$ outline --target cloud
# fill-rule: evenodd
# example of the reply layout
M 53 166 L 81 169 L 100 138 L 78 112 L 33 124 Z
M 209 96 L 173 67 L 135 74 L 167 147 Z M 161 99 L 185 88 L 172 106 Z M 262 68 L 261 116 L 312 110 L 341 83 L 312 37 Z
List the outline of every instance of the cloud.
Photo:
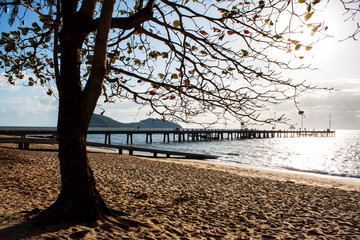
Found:
M 56 99 L 48 96 L 40 95 L 41 96 L 25 97 L 21 97 L 17 96 L 11 97 L 4 99 L 0 99 L 0 125 L 5 126 L 15 126 L 19 125 L 24 126 L 55 126 L 57 119 L 57 108 L 58 103 Z
M 359 112 L 360 114 L 360 94 L 358 80 L 354 79 L 342 80 L 336 83 L 340 90 L 329 92 L 318 92 L 309 94 L 305 94 L 300 98 L 298 100 L 298 106 L 305 112 L 304 127 L 311 129 L 315 128 L 318 129 L 329 128 L 329 116 L 332 120 L 332 127 L 339 129 L 360 129 Z M 298 114 L 298 111 L 293 102 L 289 102 L 279 105 L 274 108 L 277 113 L 286 113 L 286 116 L 291 119 L 289 122 L 300 126 L 301 118 Z

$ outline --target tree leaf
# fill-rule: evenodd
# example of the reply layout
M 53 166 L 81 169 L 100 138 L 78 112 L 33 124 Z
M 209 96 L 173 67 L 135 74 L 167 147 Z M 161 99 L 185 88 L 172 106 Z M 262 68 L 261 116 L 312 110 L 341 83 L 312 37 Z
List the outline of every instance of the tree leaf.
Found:
M 307 8 L 307 11 L 310 12 L 312 8 L 312 7 L 311 3 L 310 3 Z
M 219 33 L 221 32 L 221 30 L 217 28 L 213 27 L 213 31 Z
M 305 21 L 307 21 L 311 18 L 314 13 L 314 11 L 312 12 L 310 12 L 305 15 Z
M 179 20 L 175 20 L 173 23 L 173 25 L 176 29 L 177 28 L 180 26 L 180 21 Z
M 303 3 L 307 1 L 305 0 L 298 0 L 299 3 Z
M 295 51 L 297 51 L 301 48 L 301 44 L 297 44 L 295 47 Z
M 309 51 L 312 49 L 312 46 L 306 46 L 306 50 Z
M 200 31 L 199 32 L 199 33 L 205 36 L 209 34 L 205 31 L 203 30 L 202 30 Z
M 259 0 L 259 6 L 261 9 L 265 7 L 265 1 L 261 0 L 260 2 Z

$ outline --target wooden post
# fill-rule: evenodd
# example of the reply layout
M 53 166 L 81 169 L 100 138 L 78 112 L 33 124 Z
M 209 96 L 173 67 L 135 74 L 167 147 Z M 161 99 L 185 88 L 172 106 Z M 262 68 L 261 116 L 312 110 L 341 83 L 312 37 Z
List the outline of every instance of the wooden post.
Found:
M 111 144 L 111 134 L 109 133 L 105 133 L 105 144 L 108 144 L 106 143 Z
M 133 135 L 131 134 L 127 134 L 127 144 L 129 144 L 129 138 L 131 142 L 132 145 L 133 143 Z
M 147 133 L 146 136 L 146 143 L 149 143 L 149 138 L 150 140 L 150 145 L 152 142 L 152 134 Z

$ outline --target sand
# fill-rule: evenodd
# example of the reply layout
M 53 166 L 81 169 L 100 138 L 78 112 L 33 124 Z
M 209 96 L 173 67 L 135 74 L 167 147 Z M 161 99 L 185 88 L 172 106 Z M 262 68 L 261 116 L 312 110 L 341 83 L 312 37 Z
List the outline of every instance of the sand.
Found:
M 42 227 L 35 227 L 31 222 L 31 217 L 54 202 L 59 192 L 59 170 L 56 147 L 49 148 L 41 145 L 29 150 L 18 150 L 14 144 L 1 144 L 0 152 L 0 239 L 45 239 L 49 240 L 64 239 L 184 239 L 360 239 L 360 189 L 359 182 L 343 181 L 336 179 L 289 173 L 223 165 L 201 161 L 147 158 L 101 152 L 89 152 L 90 163 L 95 173 L 99 189 L 105 200 L 111 207 L 124 212 L 127 216 L 115 218 L 110 221 L 98 221 L 94 224 L 72 225 L 58 225 Z M 117 222 L 129 222 L 127 228 Z

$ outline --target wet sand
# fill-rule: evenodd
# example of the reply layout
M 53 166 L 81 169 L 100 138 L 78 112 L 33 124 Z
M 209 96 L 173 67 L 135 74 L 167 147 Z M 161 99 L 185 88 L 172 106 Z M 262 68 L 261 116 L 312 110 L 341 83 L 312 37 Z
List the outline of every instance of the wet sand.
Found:
M 59 225 L 43 227 L 34 227 L 29 219 L 56 200 L 60 188 L 59 169 L 56 146 L 31 146 L 31 150 L 17 150 L 15 144 L 1 144 L 0 152 L 0 239 L 187 239 L 360 239 L 360 187 L 359 182 L 274 171 L 229 166 L 201 161 L 147 158 L 101 152 L 89 152 L 90 162 L 95 174 L 99 190 L 110 207 L 125 212 L 127 216 L 112 219 L 115 221 L 99 221 L 92 225 Z

